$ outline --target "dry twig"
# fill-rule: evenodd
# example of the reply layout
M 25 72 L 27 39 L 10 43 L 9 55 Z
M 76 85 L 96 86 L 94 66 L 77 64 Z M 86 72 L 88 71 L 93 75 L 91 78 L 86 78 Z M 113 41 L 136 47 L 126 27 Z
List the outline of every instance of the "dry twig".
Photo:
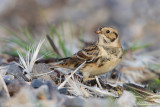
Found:
M 56 52 L 56 54 L 60 56 L 61 58 L 62 56 L 58 50 L 56 46 L 52 40 L 49 35 L 46 35 L 47 38 L 54 52 Z

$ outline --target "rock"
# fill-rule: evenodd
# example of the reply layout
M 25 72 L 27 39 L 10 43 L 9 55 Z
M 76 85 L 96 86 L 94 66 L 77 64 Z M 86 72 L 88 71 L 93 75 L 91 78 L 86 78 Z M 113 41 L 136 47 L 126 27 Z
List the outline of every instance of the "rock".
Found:
M 48 80 L 53 82 L 55 81 L 52 81 L 51 76 L 50 78 L 51 73 L 48 73 L 52 70 L 49 69 L 49 66 L 43 63 L 38 63 L 40 64 L 35 64 L 33 68 L 32 73 L 34 74 L 33 77 L 34 78 L 42 79 L 47 80 Z M 39 76 L 35 76 L 38 75 L 41 74 L 43 74 Z
M 45 84 L 50 88 L 54 90 L 57 90 L 57 87 L 53 82 L 49 81 L 45 81 L 44 84 Z
M 8 64 L 9 66 L 9 67 L 6 74 L 12 75 L 17 79 L 22 80 L 24 80 L 22 81 L 27 80 L 23 74 L 21 69 L 19 67 L 15 62 L 12 62 Z
M 55 84 L 50 81 L 46 80 L 39 79 L 35 79 L 33 80 L 32 81 L 31 86 L 34 88 L 38 88 L 43 85 L 46 85 L 51 88 L 55 90 L 57 90 L 57 88 Z
M 33 81 L 32 79 L 31 86 L 34 88 L 38 88 L 44 84 L 43 80 L 39 79 L 34 79 Z
M 58 91 L 56 85 L 50 81 L 46 81 L 45 83 L 48 87 L 48 97 L 46 98 L 51 99 L 52 99 L 54 95 L 58 94 Z
M 19 92 L 21 88 L 25 87 L 27 84 L 23 81 L 16 79 L 14 79 L 8 86 L 8 90 L 10 95 L 12 96 Z
M 7 85 L 11 83 L 14 78 L 14 76 L 12 75 L 5 75 L 3 78 L 6 84 Z
M 67 88 L 62 88 L 58 90 L 60 93 L 66 95 L 67 93 Z

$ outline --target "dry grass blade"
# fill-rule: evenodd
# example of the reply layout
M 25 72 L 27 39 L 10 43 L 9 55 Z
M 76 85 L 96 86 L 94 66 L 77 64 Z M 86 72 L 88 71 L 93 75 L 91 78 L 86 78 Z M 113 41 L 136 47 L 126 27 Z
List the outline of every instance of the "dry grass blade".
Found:
M 17 63 L 19 66 L 23 68 L 23 72 L 24 72 L 28 73 L 25 75 L 28 79 L 29 80 L 33 79 L 32 78 L 31 73 L 34 65 L 36 61 L 40 59 L 41 58 L 37 58 L 38 56 L 38 54 L 43 43 L 44 43 L 45 39 L 41 41 L 40 41 L 36 49 L 33 48 L 33 49 L 34 50 L 32 54 L 30 47 L 29 50 L 27 52 L 26 57 L 24 58 L 21 53 L 17 51 L 17 52 L 19 56 L 19 62 L 21 63 Z
M 70 90 L 68 90 L 70 94 L 77 96 L 84 96 L 83 92 L 82 92 L 79 84 L 80 84 L 76 78 L 75 80 L 73 76 L 71 80 L 71 78 L 69 78 L 67 86 L 69 87 L 66 87 Z
M 85 97 L 83 96 L 88 97 L 92 95 L 88 92 L 87 91 L 85 88 L 80 85 L 81 84 L 82 84 L 78 79 L 78 77 L 72 76 L 71 75 L 71 79 L 70 77 L 67 83 L 68 92 L 72 95 L 76 96 Z
M 80 87 L 81 90 L 84 95 L 84 96 L 88 98 L 90 96 L 88 92 L 86 91 L 84 87 Z
M 53 72 L 53 69 L 52 71 L 40 74 L 34 75 L 34 77 L 37 77 L 46 75 Z
M 10 66 L 0 66 L 0 75 L 3 75 L 1 76 L 5 75 L 9 67 Z
M 97 87 L 91 87 L 81 84 L 80 83 L 81 86 L 90 90 L 101 95 L 107 96 L 118 97 L 118 95 L 116 95 L 105 90 L 102 90 Z
M 65 81 L 58 86 L 58 89 L 61 89 L 66 83 L 73 75 L 75 73 L 87 62 L 85 60 L 81 65 L 74 70 L 66 79 Z
M 39 58 L 37 58 L 39 52 L 41 47 L 45 40 L 45 39 L 41 41 L 40 41 L 35 51 L 34 52 L 30 62 L 30 69 L 31 71 L 35 63 Z
M 127 90 L 135 92 L 141 96 L 143 97 L 152 96 L 156 95 L 156 94 L 149 91 L 142 87 L 132 83 L 127 83 L 129 84 L 125 84 L 123 85 L 126 89 Z
M 124 87 L 128 90 L 129 90 L 135 94 L 136 96 L 140 101 L 141 102 L 137 104 L 139 105 L 155 105 L 160 104 L 160 95 L 158 95 L 149 91 L 144 88 L 134 84 L 124 84 Z
M 1 74 L 0 76 L 0 80 L 3 86 L 5 91 L 6 91 L 7 97 L 10 98 L 10 96 L 8 90 L 8 89 L 2 76 Z
M 148 96 L 144 99 L 147 101 L 155 102 L 156 103 L 160 104 L 160 95 L 151 95 L 153 96 Z

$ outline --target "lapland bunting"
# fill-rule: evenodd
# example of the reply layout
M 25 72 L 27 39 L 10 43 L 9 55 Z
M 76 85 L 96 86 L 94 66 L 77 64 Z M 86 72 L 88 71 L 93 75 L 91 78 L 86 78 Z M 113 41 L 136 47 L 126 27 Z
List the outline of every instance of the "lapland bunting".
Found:
M 79 66 L 85 61 L 87 62 L 78 70 L 83 74 L 83 81 L 85 82 L 92 79 L 91 77 L 103 74 L 112 70 L 118 65 L 122 58 L 123 52 L 121 45 L 120 40 L 118 33 L 115 29 L 108 27 L 100 27 L 96 32 L 96 33 L 98 36 L 98 41 L 94 44 L 86 47 L 74 54 L 70 57 L 59 59 L 59 63 L 53 64 L 51 67 L 51 69 L 59 67 L 64 68 L 66 68 L 74 70 Z

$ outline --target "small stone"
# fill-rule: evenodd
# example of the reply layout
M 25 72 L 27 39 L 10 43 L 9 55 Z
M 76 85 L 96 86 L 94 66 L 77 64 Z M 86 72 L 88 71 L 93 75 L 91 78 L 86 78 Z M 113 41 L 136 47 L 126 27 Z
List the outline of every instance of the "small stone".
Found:
M 62 88 L 58 90 L 60 93 L 66 95 L 67 93 L 67 88 Z
M 52 71 L 49 69 L 49 66 L 43 63 L 36 64 L 33 67 L 32 73 L 34 74 L 32 76 L 33 76 L 33 78 L 44 79 L 44 80 L 48 80 L 54 82 L 54 81 L 52 81 L 52 79 L 51 79 L 50 75 L 51 73 L 48 72 Z M 36 75 L 42 74 L 41 76 L 36 76 Z M 47 74 L 48 73 L 48 74 Z
M 23 75 L 22 71 L 19 67 L 15 62 L 12 62 L 8 64 L 9 66 L 9 67 L 6 74 L 13 75 L 16 79 L 23 80 L 27 80 L 25 76 Z
M 36 79 L 32 80 L 31 86 L 34 88 L 38 88 L 44 84 L 43 80 L 39 79 Z
M 46 81 L 45 84 L 46 85 L 48 86 L 48 94 L 47 98 L 50 99 L 54 98 L 53 97 L 53 95 L 54 95 L 58 92 L 57 88 L 54 83 L 53 83 L 50 81 Z
M 23 81 L 16 79 L 12 80 L 12 81 L 8 86 L 8 90 L 10 95 L 12 96 L 19 92 L 19 91 L 21 88 L 26 86 L 26 83 Z
M 56 84 L 50 81 L 45 81 L 45 83 L 49 88 L 57 91 L 57 86 L 55 85 Z
M 3 78 L 7 86 L 8 85 L 12 82 L 12 81 L 14 78 L 14 76 L 12 75 L 5 75 Z

